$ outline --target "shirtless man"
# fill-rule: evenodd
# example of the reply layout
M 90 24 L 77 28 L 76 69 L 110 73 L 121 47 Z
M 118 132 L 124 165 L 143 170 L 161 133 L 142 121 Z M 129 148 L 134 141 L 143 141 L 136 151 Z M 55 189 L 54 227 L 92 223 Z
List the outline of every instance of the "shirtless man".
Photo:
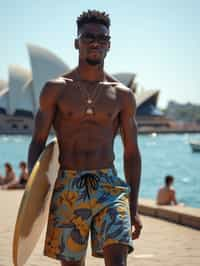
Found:
M 7 162 L 4 164 L 5 170 L 5 174 L 4 178 L 3 176 L 0 176 L 0 187 L 1 189 L 5 189 L 7 185 L 13 182 L 15 182 L 16 178 L 16 176 L 12 166 L 9 162 Z
M 78 32 L 75 41 L 75 48 L 79 53 L 79 63 L 77 68 L 71 72 L 55 80 L 47 82 L 41 93 L 40 100 L 40 107 L 35 120 L 35 129 L 29 151 L 29 172 L 44 148 L 51 127 L 53 124 L 58 141 L 60 152 L 59 157 L 60 167 L 51 202 L 45 246 L 45 255 L 60 260 L 62 266 L 84 266 L 89 231 L 91 232 L 92 248 L 92 255 L 104 258 L 106 266 L 125 266 L 128 252 L 133 251 L 132 240 L 139 237 L 142 226 L 137 210 L 139 185 L 140 181 L 141 161 L 137 141 L 137 131 L 135 119 L 136 105 L 133 93 L 126 87 L 112 78 L 104 72 L 104 59 L 110 47 L 110 38 L 109 34 L 110 18 L 105 12 L 89 11 L 83 13 L 77 20 Z M 124 146 L 124 168 L 126 181 L 121 180 L 117 175 L 113 164 L 114 158 L 113 146 L 115 137 L 120 129 Z
M 158 205 L 176 205 L 178 204 L 176 198 L 176 193 L 173 187 L 172 187 L 174 180 L 173 176 L 167 175 L 165 178 L 165 186 L 161 187 L 158 192 L 156 201 Z

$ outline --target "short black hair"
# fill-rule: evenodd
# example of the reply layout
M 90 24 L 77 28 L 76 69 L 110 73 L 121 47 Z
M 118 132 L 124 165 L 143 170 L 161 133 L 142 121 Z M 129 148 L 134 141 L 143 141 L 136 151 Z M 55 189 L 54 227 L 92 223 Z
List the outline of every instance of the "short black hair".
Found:
M 174 177 L 170 175 L 167 175 L 165 178 L 165 183 L 167 186 L 171 184 L 172 182 L 173 184 L 174 178 Z
M 20 167 L 26 168 L 27 167 L 27 163 L 25 161 L 21 161 L 19 164 Z
M 109 29 L 110 25 L 110 20 L 109 15 L 104 12 L 102 12 L 95 10 L 88 10 L 87 12 L 83 12 L 77 19 L 77 24 L 78 32 L 84 24 L 93 23 L 101 24 L 105 26 Z
M 10 164 L 12 163 L 7 162 L 3 165 L 7 168 L 8 168 L 9 171 L 12 171 L 13 169 L 12 165 Z

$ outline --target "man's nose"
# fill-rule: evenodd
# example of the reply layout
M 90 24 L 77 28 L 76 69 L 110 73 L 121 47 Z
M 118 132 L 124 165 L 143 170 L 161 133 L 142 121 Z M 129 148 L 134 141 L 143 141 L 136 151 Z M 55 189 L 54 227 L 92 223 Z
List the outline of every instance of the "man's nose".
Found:
M 100 47 L 100 46 L 99 42 L 95 39 L 91 42 L 90 47 L 96 47 L 94 48 L 99 47 Z

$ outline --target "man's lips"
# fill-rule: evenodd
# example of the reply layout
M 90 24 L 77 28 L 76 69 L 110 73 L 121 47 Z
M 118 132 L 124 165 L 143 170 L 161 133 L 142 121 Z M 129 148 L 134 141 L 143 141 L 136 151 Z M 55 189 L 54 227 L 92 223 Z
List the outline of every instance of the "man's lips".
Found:
M 94 52 L 92 51 L 97 52 L 101 52 L 103 50 L 99 47 L 92 47 L 88 48 L 89 53 L 90 52 Z
M 98 55 L 99 53 L 99 55 L 103 52 L 99 49 L 92 49 L 87 52 L 90 54 Z

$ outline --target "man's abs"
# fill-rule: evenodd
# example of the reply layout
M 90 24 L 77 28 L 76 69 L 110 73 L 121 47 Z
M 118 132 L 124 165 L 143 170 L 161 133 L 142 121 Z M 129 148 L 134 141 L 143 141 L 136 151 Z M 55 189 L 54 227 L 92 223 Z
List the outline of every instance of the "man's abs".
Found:
M 86 150 L 72 151 L 66 148 L 63 151 L 61 148 L 59 159 L 60 164 L 62 169 L 69 169 L 84 170 L 88 170 L 105 168 L 109 168 L 113 166 L 113 164 L 114 156 L 112 151 L 106 147 L 102 147 L 101 149 L 98 149 L 94 151 L 90 150 L 91 149 Z
M 112 167 L 114 158 L 113 147 L 113 134 L 110 130 L 106 130 L 101 128 L 94 130 L 93 127 L 87 129 L 83 128 L 73 127 L 73 128 L 66 130 L 59 129 L 59 133 L 57 136 L 60 151 L 59 160 L 61 168 L 65 169 L 86 170 L 106 168 Z

